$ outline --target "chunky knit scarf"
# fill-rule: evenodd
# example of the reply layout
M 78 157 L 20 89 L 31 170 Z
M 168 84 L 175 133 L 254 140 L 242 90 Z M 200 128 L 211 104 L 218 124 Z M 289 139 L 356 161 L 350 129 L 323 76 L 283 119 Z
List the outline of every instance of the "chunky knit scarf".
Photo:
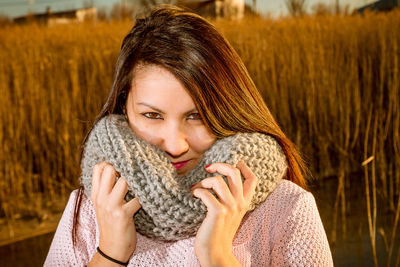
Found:
M 128 201 L 137 195 L 142 207 L 134 216 L 135 225 L 138 232 L 151 238 L 171 241 L 187 238 L 195 235 L 207 212 L 206 207 L 201 200 L 193 197 L 190 192 L 190 186 L 211 175 L 203 168 L 211 163 L 224 162 L 235 166 L 238 161 L 243 160 L 258 178 L 259 180 L 250 208 L 251 211 L 264 200 L 286 173 L 287 165 L 285 155 L 275 139 L 269 135 L 258 133 L 239 133 L 229 137 L 218 139 L 204 154 L 195 168 L 182 177 L 178 177 L 175 169 L 164 151 L 136 136 L 131 129 L 125 116 L 112 114 L 103 118 L 94 126 L 86 142 L 81 166 L 82 170 L 81 179 L 86 194 L 90 195 L 91 190 L 92 170 L 95 164 L 105 161 L 111 163 L 118 172 L 126 179 L 129 186 L 129 191 L 124 199 Z

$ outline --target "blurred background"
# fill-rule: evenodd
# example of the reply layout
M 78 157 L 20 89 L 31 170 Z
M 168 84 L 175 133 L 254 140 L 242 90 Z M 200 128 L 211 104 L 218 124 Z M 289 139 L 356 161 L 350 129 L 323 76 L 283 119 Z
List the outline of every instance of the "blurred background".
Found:
M 113 73 L 122 40 L 132 27 L 134 17 L 161 3 L 170 3 L 184 6 L 210 19 L 231 43 L 240 55 L 273 114 L 284 131 L 298 146 L 311 171 L 309 187 L 315 197 L 330 244 L 336 266 L 400 266 L 400 136 L 400 0 L 367 1 L 335 0 L 176 0 L 109 0 L 0 0 L 0 266 L 42 266 L 58 222 L 70 194 L 79 184 L 79 157 L 83 138 L 105 100 L 112 83 Z

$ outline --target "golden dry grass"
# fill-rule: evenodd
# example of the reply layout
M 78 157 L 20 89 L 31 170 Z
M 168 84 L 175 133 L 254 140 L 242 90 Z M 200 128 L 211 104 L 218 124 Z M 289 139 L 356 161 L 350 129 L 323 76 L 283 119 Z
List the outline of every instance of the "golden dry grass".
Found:
M 376 193 L 384 197 L 390 210 L 399 213 L 398 198 L 400 194 L 400 70 L 400 11 L 390 13 L 340 17 L 332 16 L 274 20 L 248 20 L 244 23 L 216 22 L 217 26 L 231 42 L 242 58 L 271 110 L 286 133 L 299 147 L 306 158 L 315 177 L 338 176 L 337 196 L 334 207 L 335 214 L 341 213 L 345 224 L 346 204 L 345 188 L 348 175 L 355 172 L 364 172 L 364 180 L 360 175 L 360 185 L 365 186 L 367 195 L 371 242 L 376 238 Z M 70 25 L 47 27 L 32 25 L 0 28 L 0 216 L 11 222 L 15 216 L 40 216 L 40 211 L 52 206 L 59 198 L 64 199 L 78 185 L 80 145 L 86 131 L 105 100 L 112 81 L 113 71 L 123 36 L 128 32 L 131 26 L 129 22 Z M 329 240 L 334 243 L 336 237 L 334 232 Z M 397 217 L 392 230 L 397 228 Z M 368 158 L 368 163 L 361 165 Z

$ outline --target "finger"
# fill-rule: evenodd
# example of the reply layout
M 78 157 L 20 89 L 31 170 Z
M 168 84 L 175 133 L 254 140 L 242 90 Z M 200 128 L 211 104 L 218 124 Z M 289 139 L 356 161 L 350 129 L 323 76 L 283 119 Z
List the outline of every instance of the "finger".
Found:
M 92 176 L 92 183 L 91 198 L 92 202 L 96 199 L 100 185 L 101 181 L 101 177 L 104 167 L 109 163 L 105 162 L 100 162 L 102 163 L 97 164 L 93 167 Z
M 206 168 L 206 170 L 211 173 L 219 172 L 218 173 L 226 176 L 228 181 L 229 188 L 234 198 L 237 199 L 243 198 L 243 188 L 240 170 L 236 168 L 229 164 L 223 163 L 215 163 L 210 165 Z
M 216 176 L 212 177 L 209 177 L 202 180 L 191 188 L 191 190 L 198 188 L 212 189 L 217 195 L 219 199 L 222 203 L 231 207 L 235 204 L 235 200 L 232 195 L 230 190 L 229 190 L 228 186 L 221 176 Z
M 258 183 L 258 179 L 250 169 L 245 163 L 241 161 L 242 162 L 238 162 L 237 166 L 245 179 L 243 185 L 243 194 L 246 201 L 250 202 L 252 199 L 255 192 L 256 187 Z
M 207 189 L 201 188 L 196 188 L 192 190 L 192 194 L 196 197 L 202 200 L 202 202 L 206 205 L 207 209 L 207 211 L 217 211 L 221 209 L 221 204 Z
M 100 185 L 99 190 L 98 197 L 103 198 L 109 195 L 113 188 L 115 184 L 116 180 L 116 173 L 115 169 L 112 165 L 108 163 L 104 168 L 102 173 Z
M 125 203 L 124 197 L 128 191 L 128 185 L 125 179 L 126 178 L 120 177 L 114 186 L 109 196 L 109 202 L 112 204 L 120 205 L 124 203 Z
M 133 216 L 141 207 L 141 205 L 139 199 L 136 197 L 130 200 L 130 201 L 123 205 L 123 209 L 131 216 Z

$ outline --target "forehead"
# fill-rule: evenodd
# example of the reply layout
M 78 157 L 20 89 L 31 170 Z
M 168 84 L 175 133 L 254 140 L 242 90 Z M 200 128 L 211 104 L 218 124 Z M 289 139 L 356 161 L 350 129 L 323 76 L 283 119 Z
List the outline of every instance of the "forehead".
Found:
M 133 75 L 131 92 L 134 98 L 134 102 L 145 102 L 149 104 L 154 105 L 160 108 L 167 108 L 172 105 L 179 107 L 192 109 L 195 105 L 193 99 L 180 81 L 170 72 L 165 68 L 155 65 L 145 65 L 135 68 Z

